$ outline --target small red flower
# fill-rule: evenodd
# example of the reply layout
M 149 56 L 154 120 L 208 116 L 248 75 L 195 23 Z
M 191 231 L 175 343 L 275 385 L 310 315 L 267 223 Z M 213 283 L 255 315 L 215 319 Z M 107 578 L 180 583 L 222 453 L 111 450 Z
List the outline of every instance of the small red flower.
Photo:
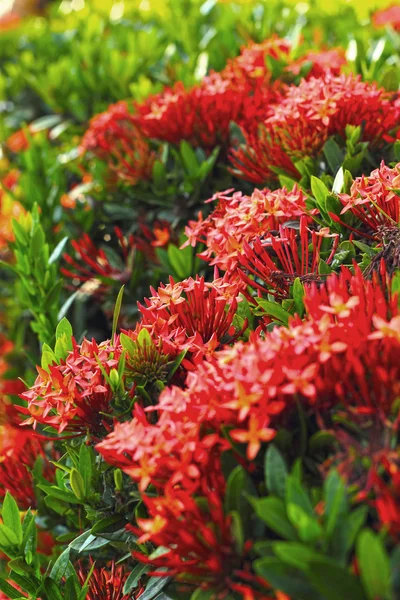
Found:
M 103 369 L 108 375 L 112 368 L 117 367 L 122 350 L 117 339 L 114 345 L 108 341 L 98 344 L 93 340 L 84 339 L 80 346 L 73 339 L 73 349 L 68 355 L 66 359 L 57 364 L 48 367 L 47 371 L 37 366 L 38 376 L 33 386 L 20 397 L 29 402 L 26 411 L 30 416 L 23 424 L 32 423 L 35 428 L 38 423 L 52 426 L 60 432 L 66 429 L 82 435 L 87 430 L 95 434 L 107 428 L 106 415 L 110 413 L 110 402 L 113 397 L 113 392 L 103 373 Z
M 133 235 L 125 237 L 120 229 L 116 227 L 115 232 L 118 240 L 121 256 L 119 266 L 115 259 L 112 261 L 106 251 L 102 248 L 97 247 L 87 233 L 79 240 L 72 240 L 71 244 L 76 254 L 76 258 L 66 253 L 62 256 L 70 267 L 70 270 L 62 266 L 61 273 L 65 276 L 71 278 L 73 283 L 78 282 L 79 284 L 83 283 L 80 291 L 102 298 L 109 287 L 108 281 L 117 282 L 121 285 L 127 283 L 130 279 L 132 275 L 133 257 L 137 244 Z
M 291 192 L 283 188 L 274 191 L 266 189 L 261 191 L 257 189 L 249 196 L 230 190 L 215 194 L 209 201 L 217 200 L 218 204 L 212 213 L 204 220 L 200 212 L 198 221 L 190 221 L 185 231 L 189 241 L 184 245 L 190 244 L 194 247 L 198 243 L 205 244 L 206 248 L 199 256 L 225 271 L 232 272 L 237 268 L 239 256 L 243 251 L 244 242 L 252 243 L 255 238 L 265 236 L 272 230 L 278 229 L 280 224 L 290 220 L 296 220 L 306 212 L 306 195 L 295 185 Z
M 132 600 L 140 597 L 145 588 L 138 584 L 137 589 L 127 594 L 122 593 L 124 586 L 129 574 L 122 565 L 117 566 L 113 560 L 110 564 L 105 567 L 95 567 L 90 578 L 88 592 L 86 596 L 86 600 Z M 79 580 L 83 586 L 89 574 L 89 569 L 85 569 L 80 563 L 78 574 Z
M 151 149 L 149 145 L 137 128 L 133 117 L 126 102 L 122 101 L 109 107 L 107 111 L 96 116 L 91 121 L 89 127 L 82 140 L 80 150 L 82 154 L 90 152 L 106 163 L 110 171 L 117 180 L 132 186 L 136 185 L 142 180 L 149 180 L 152 174 L 152 170 L 156 155 Z
M 388 25 L 393 27 L 396 31 L 400 30 L 400 5 L 395 4 L 387 8 L 375 12 L 372 18 L 372 22 L 374 26 L 378 28 L 387 26 Z
M 341 214 L 345 213 L 349 211 L 362 223 L 367 226 L 367 233 L 372 231 L 375 232 L 384 226 L 389 227 L 397 227 L 400 223 L 400 199 L 396 191 L 400 186 L 400 163 L 393 168 L 387 167 L 382 160 L 380 167 L 371 172 L 369 176 L 363 176 L 356 178 L 351 187 L 350 194 L 339 194 L 339 198 L 343 206 Z M 361 229 L 360 233 L 366 235 Z

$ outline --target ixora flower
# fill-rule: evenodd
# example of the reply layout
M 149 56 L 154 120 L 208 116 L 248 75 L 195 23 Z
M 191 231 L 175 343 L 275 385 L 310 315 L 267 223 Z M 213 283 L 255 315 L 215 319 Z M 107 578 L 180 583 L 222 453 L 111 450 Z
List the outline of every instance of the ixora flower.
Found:
M 80 346 L 73 339 L 73 350 L 69 352 L 65 360 L 61 360 L 59 364 L 50 365 L 47 370 L 37 366 L 38 375 L 34 384 L 29 390 L 21 394 L 21 398 L 29 402 L 25 411 L 30 416 L 23 424 L 32 424 L 35 428 L 38 423 L 51 426 L 61 432 L 65 430 L 80 434 L 84 434 L 87 430 L 94 435 L 109 427 L 106 420 L 108 415 L 111 411 L 110 403 L 113 397 L 113 391 L 105 376 L 110 374 L 111 369 L 117 367 L 122 350 L 117 338 L 113 344 L 109 340 L 98 344 L 93 340 L 84 339 Z
M 40 456 L 43 460 L 45 473 L 48 478 L 52 477 L 53 469 L 51 469 L 45 453 L 44 444 L 46 442 L 33 432 L 29 430 L 21 429 L 17 424 L 5 423 L 0 426 L 0 499 L 3 500 L 7 491 L 11 493 L 16 500 L 21 509 L 35 508 L 37 504 L 32 473 L 35 464 Z
M 162 340 L 163 352 L 172 356 L 186 350 L 193 354 L 201 356 L 213 352 L 217 347 L 234 339 L 240 335 L 242 330 L 236 329 L 233 323 L 238 304 L 238 297 L 242 287 L 241 283 L 233 282 L 226 277 L 215 279 L 211 282 L 206 282 L 204 278 L 197 275 L 196 279 L 190 278 L 176 283 L 171 276 L 169 284 L 160 286 L 157 290 L 151 287 L 152 297 L 146 298 L 144 304 L 138 303 L 139 308 L 142 318 L 135 332 L 128 332 L 129 336 L 135 341 L 141 329 L 146 327 L 155 344 Z
M 89 588 L 86 596 L 86 600 L 133 600 L 139 597 L 145 589 L 138 584 L 137 589 L 125 595 L 123 589 L 129 574 L 122 565 L 117 566 L 113 560 L 110 564 L 105 567 L 95 567 L 91 575 L 89 582 Z M 83 586 L 88 576 L 90 568 L 86 569 L 80 563 L 78 573 L 79 580 Z
M 252 169 L 256 172 L 257 183 L 262 183 L 271 177 L 271 166 L 285 169 L 292 174 L 296 173 L 294 162 L 305 157 L 316 157 L 330 136 L 336 135 L 344 138 L 347 125 L 362 126 L 362 139 L 374 146 L 381 146 L 386 142 L 393 142 L 397 134 L 399 118 L 399 107 L 391 94 L 373 84 L 362 82 L 360 78 L 353 75 L 335 77 L 330 75 L 302 81 L 299 86 L 290 85 L 283 99 L 278 103 L 271 105 L 269 114 L 255 133 L 254 127 L 242 130 L 247 144 L 232 149 L 231 156 L 234 173 L 254 181 Z
M 351 187 L 350 194 L 339 194 L 339 198 L 343 205 L 342 214 L 349 211 L 362 223 L 368 228 L 364 235 L 378 231 L 381 227 L 396 228 L 400 227 L 400 199 L 399 195 L 400 183 L 400 163 L 393 168 L 388 167 L 382 160 L 380 167 L 374 170 L 367 176 L 362 176 L 355 179 Z
M 242 109 L 243 101 L 247 94 L 246 89 L 232 91 L 230 83 L 217 73 L 212 73 L 200 84 L 188 90 L 179 82 L 172 88 L 168 88 L 158 95 L 150 97 L 144 102 L 136 105 L 136 113 L 134 121 L 140 130 L 146 137 L 168 142 L 172 144 L 178 144 L 185 139 L 195 147 L 199 146 L 206 150 L 210 150 L 220 144 L 224 145 L 228 142 L 230 134 L 230 123 L 239 119 Z
M 200 212 L 197 221 L 190 221 L 185 230 L 188 240 L 185 245 L 190 244 L 194 247 L 197 243 L 205 244 L 206 248 L 199 256 L 222 270 L 232 272 L 237 268 L 239 254 L 243 251 L 244 242 L 252 242 L 255 238 L 264 236 L 272 230 L 277 230 L 280 224 L 290 220 L 295 220 L 306 213 L 306 196 L 301 189 L 295 185 L 291 191 L 281 188 L 274 191 L 266 189 L 262 190 L 255 189 L 253 193 L 249 196 L 230 190 L 215 194 L 209 201 L 218 201 L 217 205 L 212 213 L 204 220 Z
M 80 240 L 72 240 L 71 244 L 76 254 L 76 258 L 66 253 L 62 256 L 70 268 L 61 267 L 61 272 L 64 276 L 71 278 L 73 282 L 83 283 L 80 291 L 102 298 L 109 287 L 108 282 L 118 282 L 121 284 L 127 283 L 130 279 L 132 274 L 133 260 L 133 256 L 137 245 L 133 235 L 125 237 L 120 229 L 116 227 L 115 233 L 118 240 L 121 254 L 121 258 L 113 254 L 111 258 L 103 248 L 99 248 L 91 239 L 88 234 L 84 234 Z
M 80 150 L 82 154 L 90 152 L 106 163 L 111 172 L 117 180 L 130 185 L 136 185 L 142 180 L 149 180 L 152 174 L 152 170 L 156 155 L 151 149 L 148 143 L 136 127 L 132 115 L 126 102 L 122 101 L 109 107 L 107 111 L 96 116 L 91 121 L 89 127 L 81 141 Z
M 252 243 L 244 242 L 243 247 L 243 253 L 237 257 L 240 264 L 240 275 L 249 287 L 265 294 L 270 293 L 278 297 L 286 297 L 295 278 L 299 277 L 304 280 L 313 278 L 308 276 L 317 275 L 322 252 L 325 245 L 325 252 L 324 256 L 328 265 L 332 261 L 339 241 L 338 234 L 331 234 L 327 227 L 317 231 L 309 229 L 307 225 L 307 217 L 301 216 L 299 224 L 299 231 L 291 227 L 279 226 L 279 235 L 268 234 L 265 239 L 255 238 Z
M 378 11 L 373 14 L 372 21 L 373 25 L 378 28 L 389 26 L 393 27 L 396 31 L 400 31 L 400 7 L 397 3 L 389 7 Z

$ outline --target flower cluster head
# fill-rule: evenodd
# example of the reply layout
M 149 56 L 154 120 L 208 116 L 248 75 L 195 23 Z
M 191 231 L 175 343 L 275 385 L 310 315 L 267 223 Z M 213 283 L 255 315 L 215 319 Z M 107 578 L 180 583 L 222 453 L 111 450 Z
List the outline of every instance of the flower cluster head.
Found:
M 373 84 L 362 82 L 358 76 L 350 75 L 333 76 L 328 74 L 323 77 L 300 81 L 299 86 L 291 85 L 281 101 L 270 106 L 269 113 L 255 135 L 254 127 L 244 133 L 246 145 L 232 150 L 232 162 L 235 173 L 257 183 L 262 183 L 271 176 L 270 166 L 282 168 L 291 173 L 295 173 L 294 161 L 309 156 L 317 156 L 330 136 L 334 135 L 345 137 L 346 125 L 362 126 L 362 139 L 376 146 L 394 140 L 398 130 L 399 110 L 398 105 L 389 93 Z M 265 171 L 260 170 L 260 165 L 265 166 Z
M 70 268 L 61 267 L 61 273 L 71 279 L 73 283 L 83 284 L 80 290 L 87 294 L 95 295 L 100 298 L 103 297 L 108 288 L 107 282 L 118 282 L 122 285 L 128 282 L 132 275 L 133 257 L 137 245 L 133 234 L 125 238 L 120 228 L 116 227 L 115 232 L 119 244 L 121 255 L 121 259 L 118 265 L 114 253 L 110 261 L 110 257 L 104 249 L 100 248 L 93 242 L 88 234 L 84 234 L 80 240 L 72 240 L 71 244 L 76 254 L 76 258 L 64 252 L 63 258 Z
M 365 231 L 357 230 L 366 235 L 376 232 L 382 227 L 395 228 L 400 227 L 400 199 L 398 190 L 400 189 L 400 163 L 393 168 L 388 167 L 382 160 L 379 168 L 375 169 L 367 176 L 363 175 L 355 179 L 351 187 L 350 194 L 339 194 L 340 201 L 344 205 L 341 214 L 349 211 L 366 227 Z
M 27 391 L 21 394 L 21 398 L 28 402 L 26 412 L 31 416 L 23 423 L 32 424 L 35 428 L 38 423 L 53 427 L 61 433 L 65 430 L 79 434 L 89 430 L 94 434 L 103 431 L 107 427 L 106 416 L 111 412 L 110 403 L 113 397 L 113 392 L 110 385 L 105 376 L 110 374 L 111 369 L 117 367 L 122 350 L 117 338 L 113 344 L 109 341 L 98 344 L 93 340 L 84 339 L 80 346 L 73 339 L 73 350 L 58 364 L 49 365 L 47 370 L 37 366 L 38 375 L 33 386 Z
M 238 296 L 242 287 L 241 283 L 233 282 L 227 277 L 218 278 L 209 283 L 205 281 L 204 277 L 197 276 L 176 283 L 171 276 L 169 284 L 160 286 L 157 290 L 151 288 L 152 296 L 145 299 L 145 304 L 137 303 L 142 317 L 135 332 L 128 334 L 135 340 L 141 329 L 146 328 L 154 342 L 162 341 L 163 353 L 174 356 L 185 350 L 191 354 L 193 360 L 215 351 L 218 347 L 235 339 L 242 332 L 234 327 L 233 320 L 238 306 Z
M 90 152 L 106 163 L 115 180 L 135 186 L 140 180 L 147 180 L 151 178 L 153 166 L 156 156 L 145 139 L 136 126 L 132 115 L 126 102 L 122 101 L 109 107 L 107 111 L 96 116 L 90 121 L 90 125 L 81 142 L 80 150 L 82 154 Z
M 372 18 L 372 21 L 375 27 L 379 28 L 387 26 L 391 26 L 394 30 L 399 31 L 400 29 L 400 7 L 397 3 L 389 7 L 375 12 Z
M 317 275 L 323 252 L 328 266 L 333 259 L 339 240 L 338 234 L 331 234 L 328 228 L 323 228 L 318 231 L 307 227 L 307 217 L 302 216 L 298 224 L 298 229 L 293 227 L 280 225 L 278 236 L 270 233 L 263 240 L 259 237 L 254 239 L 253 243 L 244 242 L 243 253 L 239 255 L 240 275 L 247 285 L 261 293 L 270 293 L 278 297 L 284 297 L 288 295 L 289 289 L 297 277 L 307 281 L 309 275 Z
M 243 100 L 246 94 L 242 91 L 233 94 L 229 81 L 225 80 L 217 73 L 212 73 L 202 83 L 188 90 L 179 82 L 172 88 L 168 88 L 158 95 L 148 98 L 145 102 L 136 105 L 136 113 L 134 121 L 139 129 L 146 137 L 177 144 L 183 140 L 187 140 L 195 147 L 199 146 L 206 150 L 210 150 L 220 144 L 224 145 L 228 142 L 230 133 L 230 122 L 238 120 L 241 113 Z
M 123 589 L 129 574 L 122 565 L 117 566 L 113 560 L 110 564 L 105 567 L 95 567 L 91 575 L 89 582 L 89 588 L 86 596 L 86 600 L 132 600 L 140 597 L 144 590 L 139 584 L 136 590 L 125 595 Z M 89 569 L 85 569 L 80 563 L 78 573 L 79 579 L 82 585 L 85 583 L 89 573 Z
M 233 271 L 237 266 L 239 255 L 242 251 L 244 242 L 252 242 L 255 238 L 264 236 L 272 230 L 277 230 L 280 224 L 290 220 L 297 219 L 306 213 L 306 196 L 300 188 L 296 186 L 290 191 L 283 188 L 272 191 L 267 189 L 261 190 L 256 189 L 249 197 L 241 192 L 235 192 L 231 195 L 231 190 L 215 194 L 209 201 L 217 200 L 218 204 L 210 215 L 204 220 L 200 212 L 198 221 L 190 221 L 185 230 L 189 242 L 193 247 L 198 243 L 205 244 L 206 248 L 199 256 L 225 271 Z
M 44 473 L 47 478 L 51 479 L 54 471 L 47 458 L 45 447 L 46 440 L 37 435 L 33 431 L 20 428 L 21 416 L 13 405 L 5 404 L 2 400 L 1 405 L 0 436 L 0 499 L 3 499 L 7 491 L 13 495 L 21 509 L 27 509 L 31 507 L 36 507 L 37 503 L 33 478 L 33 469 L 37 461 L 41 457 L 43 461 Z
M 305 68 L 307 72 L 307 77 L 320 77 L 326 74 L 339 75 L 342 67 L 346 62 L 344 51 L 340 47 L 324 51 L 308 51 L 293 61 L 291 57 L 293 47 L 289 41 L 275 35 L 260 43 L 252 42 L 248 45 L 243 47 L 239 56 L 228 61 L 227 65 L 221 73 L 222 77 L 229 80 L 233 88 L 242 85 L 244 80 L 254 89 L 271 84 L 272 73 L 268 65 L 268 59 L 281 62 L 284 66 L 282 76 L 299 75 Z

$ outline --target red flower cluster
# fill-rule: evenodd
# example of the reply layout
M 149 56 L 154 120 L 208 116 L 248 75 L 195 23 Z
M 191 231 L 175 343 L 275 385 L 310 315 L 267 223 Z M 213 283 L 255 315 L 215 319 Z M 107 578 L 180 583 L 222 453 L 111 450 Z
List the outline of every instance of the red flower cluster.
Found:
M 376 145 L 393 140 L 398 128 L 399 114 L 399 106 L 387 92 L 373 84 L 365 83 L 353 75 L 335 77 L 327 74 L 323 77 L 301 81 L 299 86 L 290 85 L 283 99 L 272 106 L 264 121 L 256 134 L 253 127 L 249 130 L 244 129 L 246 146 L 234 149 L 231 156 L 235 174 L 241 174 L 244 178 L 257 183 L 264 183 L 271 175 L 270 166 L 282 168 L 292 174 L 296 173 L 293 161 L 309 156 L 316 156 L 321 150 L 328 137 L 335 135 L 344 136 L 347 125 L 362 126 L 362 139 Z
M 32 473 L 35 463 L 39 457 L 43 458 L 45 474 L 50 480 L 54 471 L 46 457 L 43 440 L 31 431 L 23 430 L 19 427 L 20 419 L 14 409 L 13 422 L 0 424 L 0 499 L 3 499 L 7 491 L 13 495 L 21 509 L 27 509 L 37 504 Z
M 200 212 L 198 221 L 190 221 L 185 230 L 189 242 L 193 247 L 198 243 L 206 244 L 206 249 L 199 255 L 204 259 L 224 270 L 230 272 L 236 269 L 238 262 L 238 257 L 242 251 L 244 242 L 250 243 L 258 237 L 262 237 L 271 231 L 278 229 L 279 225 L 289 220 L 297 219 L 306 213 L 306 195 L 296 185 L 290 192 L 284 188 L 273 191 L 267 189 L 262 190 L 255 189 L 251 196 L 243 195 L 240 191 L 230 194 L 231 190 L 215 194 L 210 201 L 218 200 L 218 204 L 212 213 L 204 220 Z
M 284 68 L 283 74 L 299 75 L 302 69 L 308 67 L 307 77 L 320 77 L 326 74 L 339 75 L 342 67 L 346 62 L 344 50 L 340 48 L 323 51 L 309 51 L 295 60 L 291 60 L 292 47 L 290 42 L 277 36 L 273 36 L 260 44 L 251 43 L 247 46 L 243 47 L 239 56 L 230 60 L 221 73 L 224 78 L 229 80 L 234 86 L 246 81 L 254 88 L 271 82 L 272 74 L 268 66 L 268 58 L 287 64 Z
M 129 111 L 128 104 L 122 101 L 109 107 L 107 111 L 96 116 L 91 120 L 90 125 L 83 138 L 80 147 L 81 153 L 90 152 L 106 163 L 110 171 L 116 179 L 134 186 L 140 181 L 151 178 L 152 170 L 156 156 L 136 126 L 134 118 Z
M 161 341 L 162 352 L 170 356 L 175 356 L 184 350 L 190 351 L 192 361 L 212 353 L 221 345 L 235 339 L 241 332 L 234 327 L 233 322 L 238 302 L 238 295 L 242 287 L 240 283 L 232 283 L 227 277 L 216 279 L 211 283 L 207 283 L 204 278 L 197 275 L 196 279 L 190 278 L 176 284 L 171 277 L 169 284 L 160 286 L 157 291 L 151 288 L 152 296 L 145 299 L 145 305 L 138 304 L 142 318 L 135 331 L 126 333 L 135 341 L 139 333 L 143 328 L 147 329 L 155 343 Z M 185 365 L 190 368 L 190 364 L 186 360 Z
M 301 216 L 298 224 L 299 229 L 287 226 L 279 225 L 279 235 L 268 234 L 263 240 L 257 237 L 252 244 L 244 241 L 243 252 L 238 258 L 240 265 L 240 275 L 247 285 L 261 293 L 267 294 L 269 293 L 279 297 L 286 297 L 295 278 L 318 273 L 324 242 L 328 241 L 329 246 L 325 250 L 325 262 L 329 265 L 333 259 L 340 237 L 336 234 L 331 234 L 328 228 L 323 228 L 318 231 L 309 229 L 307 225 L 307 217 Z
M 33 386 L 20 396 L 29 403 L 26 412 L 31 415 L 23 424 L 33 424 L 34 428 L 39 423 L 52 426 L 60 432 L 65 430 L 72 431 L 78 434 L 83 433 L 88 429 L 95 434 L 107 428 L 106 415 L 110 413 L 110 402 L 113 397 L 113 392 L 103 373 L 109 374 L 111 370 L 117 366 L 122 350 L 117 339 L 113 345 L 109 340 L 98 345 L 94 340 L 85 339 L 80 346 L 73 339 L 73 350 L 69 352 L 67 358 L 58 364 L 49 366 L 47 371 L 37 366 L 38 376 Z
M 375 232 L 384 226 L 389 227 L 400 227 L 400 198 L 396 190 L 400 189 L 400 163 L 393 168 L 387 167 L 382 160 L 380 167 L 372 171 L 370 175 L 356 178 L 352 186 L 349 194 L 338 194 L 343 206 L 342 214 L 349 211 L 360 221 L 368 227 L 367 232 Z
M 81 289 L 82 292 L 95 295 L 101 298 L 107 290 L 109 286 L 107 284 L 109 280 L 118 281 L 121 285 L 127 283 L 130 279 L 132 274 L 133 256 L 136 246 L 135 240 L 132 234 L 126 239 L 121 230 L 116 227 L 115 232 L 118 239 L 122 257 L 120 265 L 116 264 L 115 257 L 112 261 L 104 249 L 97 247 L 88 235 L 84 234 L 80 240 L 72 240 L 71 244 L 76 253 L 77 259 L 64 252 L 63 258 L 75 271 L 61 267 L 61 273 L 65 276 L 71 278 L 73 282 L 85 283 Z
M 385 9 L 380 10 L 374 13 L 372 20 L 373 24 L 378 28 L 388 26 L 388 25 L 392 27 L 398 32 L 400 29 L 400 6 L 395 4 Z
M 242 109 L 243 100 L 246 95 L 246 90 L 237 90 L 233 94 L 230 82 L 214 72 L 200 84 L 187 91 L 182 84 L 178 83 L 171 89 L 166 89 L 162 93 L 147 99 L 144 103 L 136 105 L 137 113 L 134 118 L 134 122 L 145 136 L 174 144 L 178 144 L 181 140 L 187 140 L 195 147 L 199 146 L 208 150 L 212 149 L 219 144 L 225 145 L 229 139 L 230 131 L 230 122 L 238 120 Z
M 145 588 L 138 586 L 137 590 L 128 594 L 123 594 L 123 587 L 130 573 L 125 571 L 123 566 L 116 566 L 114 560 L 108 567 L 95 567 L 90 578 L 88 592 L 86 596 L 86 600 L 132 600 L 140 597 Z M 81 565 L 79 565 L 78 577 L 82 585 L 85 583 L 89 572 Z

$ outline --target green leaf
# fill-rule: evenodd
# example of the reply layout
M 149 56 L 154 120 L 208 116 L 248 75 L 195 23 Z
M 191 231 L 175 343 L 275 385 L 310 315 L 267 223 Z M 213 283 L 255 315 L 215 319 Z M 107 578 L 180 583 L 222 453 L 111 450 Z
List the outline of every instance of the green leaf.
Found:
M 79 500 L 83 500 L 85 497 L 85 485 L 82 477 L 78 470 L 72 467 L 70 474 L 70 484 L 73 491 L 75 495 Z
M 191 276 L 192 272 L 193 264 L 193 254 L 192 247 L 188 246 L 182 249 L 172 244 L 169 244 L 167 251 L 168 260 L 174 272 L 179 279 L 185 279 Z
M 275 542 L 272 547 L 276 556 L 286 563 L 303 571 L 307 571 L 309 563 L 313 560 L 318 560 L 320 556 L 317 551 L 304 544 L 293 542 Z
M 60 258 L 68 240 L 68 236 L 65 236 L 57 245 L 54 249 L 49 258 L 48 263 L 50 265 L 56 262 Z
M 284 324 L 286 327 L 288 324 L 289 318 L 291 315 L 287 311 L 283 309 L 281 305 L 275 302 L 264 299 L 257 298 L 256 300 L 258 305 L 262 308 L 266 315 L 270 316 L 280 323 Z
M 320 539 L 321 539 L 323 532 L 322 528 L 319 524 L 315 517 L 309 515 L 303 508 L 296 504 L 288 503 L 287 508 L 287 512 L 289 519 L 294 527 L 295 527 L 301 540 L 307 543 L 314 543 Z
M 141 347 L 148 347 L 153 345 L 153 341 L 150 334 L 148 330 L 144 327 L 145 328 L 142 328 L 137 337 L 137 344 Z
M 256 573 L 276 589 L 285 593 L 297 600 L 322 600 L 320 594 L 313 590 L 311 586 L 300 571 L 276 557 L 264 557 L 256 560 L 253 564 Z
M 120 341 L 123 349 L 129 357 L 135 355 L 136 351 L 136 344 L 130 337 L 123 333 L 121 333 L 120 336 Z
M 311 176 L 311 189 L 319 210 L 326 213 L 326 197 L 331 193 L 326 186 L 321 180 L 314 176 Z
M 329 138 L 324 145 L 323 150 L 325 156 L 327 160 L 331 170 L 334 175 L 337 173 L 341 166 L 344 158 L 344 152 L 340 148 L 333 138 Z
M 295 304 L 296 313 L 301 317 L 303 316 L 305 310 L 304 305 L 303 299 L 305 294 L 303 284 L 298 276 L 293 283 L 293 297 Z
M 57 559 L 52 568 L 50 573 L 50 577 L 57 583 L 61 582 L 61 581 L 65 576 L 67 572 L 70 567 L 70 554 L 71 550 L 68 546 L 61 554 Z
M 1 523 L 0 528 L 0 546 L 4 548 L 11 548 L 19 545 L 17 534 L 11 528 Z
M 56 339 L 58 339 L 64 336 L 69 340 L 73 337 L 73 331 L 72 327 L 70 323 L 66 317 L 64 317 L 58 324 L 56 330 Z M 71 345 L 71 350 L 72 348 L 72 343 Z
M 380 537 L 369 529 L 363 529 L 358 537 L 357 544 L 357 556 L 361 579 L 369 600 L 375 600 L 378 598 L 384 600 L 391 600 L 391 584 L 390 580 L 391 574 L 389 558 L 382 541 Z
M 143 564 L 138 564 L 131 572 L 124 585 L 123 593 L 128 594 L 137 587 L 139 581 L 143 574 L 144 574 L 151 568 L 147 565 Z
M 86 444 L 82 443 L 80 447 L 79 456 L 79 472 L 82 478 L 85 493 L 85 497 L 88 497 L 90 493 L 93 474 L 92 451 Z
M 183 164 L 188 174 L 193 176 L 198 172 L 199 164 L 195 152 L 189 143 L 184 139 L 180 144 L 180 152 Z
M 360 581 L 353 575 L 348 572 L 345 568 L 337 566 L 336 564 L 329 560 L 321 557 L 319 560 L 313 560 L 309 565 L 308 578 L 315 588 L 324 596 L 324 600 L 367 600 L 362 588 Z
M 296 541 L 298 537 L 296 530 L 289 521 L 286 511 L 284 502 L 278 498 L 272 496 L 262 499 L 248 498 L 254 508 L 258 517 L 273 531 L 285 539 Z
M 324 513 L 325 519 L 325 528 L 326 536 L 330 537 L 333 533 L 336 525 L 341 516 L 347 512 L 347 502 L 345 486 L 343 481 L 337 471 L 333 470 L 329 474 L 324 483 L 324 489 L 325 509 Z
M 288 474 L 286 464 L 281 454 L 275 446 L 272 443 L 265 454 L 265 480 L 267 488 L 270 494 L 273 494 L 282 499 L 285 499 L 285 491 Z
M 119 291 L 116 301 L 114 310 L 112 328 L 111 341 L 113 342 L 116 332 L 120 313 L 124 291 L 125 286 L 123 285 Z
M 164 577 L 151 577 L 148 582 L 145 591 L 141 594 L 140 599 L 143 600 L 150 600 L 160 593 L 162 589 L 166 586 L 170 579 L 170 577 L 166 576 Z M 158 569 L 159 572 L 166 569 Z
M 3 502 L 2 511 L 2 516 L 4 524 L 13 531 L 16 537 L 18 545 L 20 545 L 22 541 L 23 537 L 21 520 L 19 511 L 18 506 L 15 500 L 11 494 L 7 491 L 6 495 Z
M 6 581 L 4 579 L 0 579 L 0 590 L 5 594 L 12 600 L 17 600 L 21 598 L 21 592 L 19 591 L 14 587 Z
M 240 515 L 238 511 L 232 511 L 228 514 L 231 518 L 231 531 L 235 546 L 236 551 L 239 556 L 242 554 L 245 540 L 244 531 L 242 520 Z
M 310 516 L 314 517 L 314 512 L 313 507 L 311 501 L 307 492 L 301 484 L 297 477 L 292 474 L 287 478 L 286 491 L 286 503 L 287 505 L 291 503 L 299 506 Z

